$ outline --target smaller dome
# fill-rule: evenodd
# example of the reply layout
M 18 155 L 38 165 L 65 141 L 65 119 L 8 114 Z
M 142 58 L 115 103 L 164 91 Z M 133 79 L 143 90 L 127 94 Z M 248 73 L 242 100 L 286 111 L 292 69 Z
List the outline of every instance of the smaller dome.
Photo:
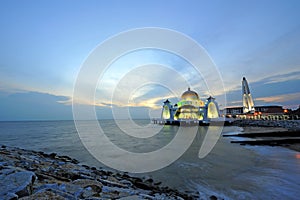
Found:
M 190 90 L 190 88 L 188 88 L 188 90 L 183 93 L 181 97 L 182 100 L 199 100 L 199 98 L 198 94 L 194 91 Z

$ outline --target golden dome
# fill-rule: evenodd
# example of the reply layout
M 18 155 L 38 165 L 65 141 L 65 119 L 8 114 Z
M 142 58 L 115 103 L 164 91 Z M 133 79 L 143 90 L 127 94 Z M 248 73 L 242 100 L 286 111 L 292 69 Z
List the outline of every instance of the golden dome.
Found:
M 194 91 L 190 90 L 190 89 L 189 87 L 187 91 L 186 91 L 181 95 L 181 99 L 184 100 L 199 100 L 199 98 L 198 94 Z

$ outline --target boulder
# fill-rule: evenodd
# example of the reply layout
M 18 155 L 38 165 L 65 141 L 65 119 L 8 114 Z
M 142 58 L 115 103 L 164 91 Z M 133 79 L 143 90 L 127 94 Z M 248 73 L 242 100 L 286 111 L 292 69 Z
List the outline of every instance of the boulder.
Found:
M 1 196 L 2 199 L 7 200 L 18 200 L 18 195 L 11 193 L 6 193 L 2 198 Z
M 119 200 L 139 200 L 142 198 L 140 196 L 136 195 L 132 195 L 130 196 L 119 198 Z
M 32 195 L 21 198 L 20 200 L 47 200 L 51 199 L 60 200 L 67 200 L 65 199 L 72 200 L 76 200 L 76 198 L 72 195 L 65 192 L 58 190 L 52 189 L 48 188 L 50 189 L 43 189 L 38 191 Z
M 19 171 L 21 172 L 17 172 L 7 175 L 4 179 L 0 180 L 0 196 L 6 196 L 9 194 L 11 195 L 16 194 L 19 198 L 22 197 L 27 196 L 32 194 L 33 188 L 32 189 L 33 184 L 36 179 L 36 175 L 32 172 L 28 171 Z
M 84 179 L 79 179 L 72 182 L 72 184 L 73 184 L 82 188 L 84 188 L 83 189 L 79 195 L 80 198 L 86 198 L 95 197 L 99 197 L 102 190 L 103 185 L 99 182 L 94 180 Z
M 47 200 L 51 199 L 60 200 L 64 200 L 66 199 L 62 196 L 53 192 L 54 191 L 50 191 L 44 190 L 45 191 L 41 191 L 30 196 L 25 197 L 18 199 L 21 200 Z
M 90 187 L 99 192 L 101 192 L 102 188 L 103 185 L 99 182 L 94 180 L 83 179 L 79 179 L 74 181 L 73 180 L 73 184 L 77 185 L 83 188 Z

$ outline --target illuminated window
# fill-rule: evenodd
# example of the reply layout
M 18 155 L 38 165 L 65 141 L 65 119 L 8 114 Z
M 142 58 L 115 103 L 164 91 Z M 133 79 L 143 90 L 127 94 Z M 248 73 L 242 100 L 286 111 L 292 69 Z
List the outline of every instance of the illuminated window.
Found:
M 191 105 L 185 105 L 183 106 L 182 106 L 176 111 L 175 116 L 174 118 L 177 119 L 201 119 L 202 116 L 201 116 L 198 108 Z

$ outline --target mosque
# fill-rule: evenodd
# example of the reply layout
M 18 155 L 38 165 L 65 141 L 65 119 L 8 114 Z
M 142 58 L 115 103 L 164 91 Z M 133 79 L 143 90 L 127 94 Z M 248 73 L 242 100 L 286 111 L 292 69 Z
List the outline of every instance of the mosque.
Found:
M 172 124 L 176 125 L 183 124 L 208 124 L 212 121 L 217 121 L 220 116 L 219 108 L 215 98 L 211 97 L 207 98 L 205 102 L 200 99 L 198 94 L 194 90 L 193 92 L 189 87 L 188 90 L 184 92 L 181 96 L 181 100 L 175 104 L 173 104 L 167 99 L 163 104 L 161 118 L 164 124 Z

